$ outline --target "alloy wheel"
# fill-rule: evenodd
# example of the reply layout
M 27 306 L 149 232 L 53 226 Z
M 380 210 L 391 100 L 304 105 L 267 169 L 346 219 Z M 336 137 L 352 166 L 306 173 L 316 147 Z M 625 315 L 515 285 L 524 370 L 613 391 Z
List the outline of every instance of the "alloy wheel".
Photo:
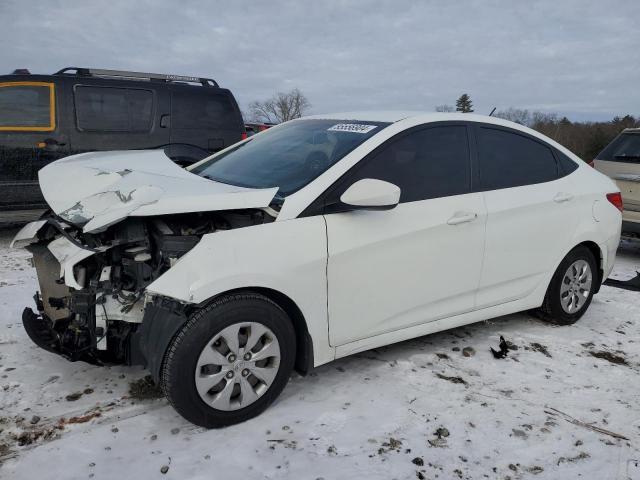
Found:
M 572 314 L 578 311 L 584 306 L 590 295 L 593 277 L 590 265 L 586 260 L 580 259 L 572 263 L 566 271 L 561 284 L 560 293 L 560 302 L 563 309 L 566 313 Z
M 267 391 L 273 382 L 278 372 L 281 357 L 280 346 L 275 334 L 265 325 L 255 322 L 243 322 L 229 325 L 212 337 L 207 343 L 200 354 L 195 368 L 195 380 L 196 388 L 202 400 L 209 406 L 218 410 L 231 411 L 246 407 L 253 403 Z

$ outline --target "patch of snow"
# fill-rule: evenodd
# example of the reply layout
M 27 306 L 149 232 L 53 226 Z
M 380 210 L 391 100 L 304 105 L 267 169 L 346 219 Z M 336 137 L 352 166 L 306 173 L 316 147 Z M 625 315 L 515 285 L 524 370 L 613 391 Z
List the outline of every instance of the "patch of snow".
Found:
M 214 478 L 365 478 L 369 479 L 410 478 L 537 478 L 638 478 L 640 453 L 640 294 L 604 286 L 583 318 L 574 326 L 560 327 L 546 324 L 523 312 L 357 354 L 318 368 L 306 377 L 294 376 L 276 403 L 256 419 L 225 429 L 207 431 L 187 423 L 162 399 L 144 401 L 128 398 L 129 382 L 145 377 L 141 368 L 91 366 L 83 363 L 70 363 L 31 344 L 20 322 L 22 308 L 31 306 L 36 280 L 25 250 L 8 250 L 11 231 L 0 234 L 0 471 L 0 477 L 20 479 L 51 478 L 79 479 L 146 478 L 207 479 Z M 640 267 L 640 243 L 622 242 L 613 276 L 620 279 L 631 278 Z M 517 346 L 504 360 L 494 359 L 488 346 L 497 347 L 500 335 Z M 590 354 L 604 351 L 623 358 L 628 365 L 614 363 Z M 472 347 L 476 354 L 463 356 L 463 348 Z M 624 436 L 627 441 L 587 427 Z M 570 422 L 572 418 L 588 426 Z

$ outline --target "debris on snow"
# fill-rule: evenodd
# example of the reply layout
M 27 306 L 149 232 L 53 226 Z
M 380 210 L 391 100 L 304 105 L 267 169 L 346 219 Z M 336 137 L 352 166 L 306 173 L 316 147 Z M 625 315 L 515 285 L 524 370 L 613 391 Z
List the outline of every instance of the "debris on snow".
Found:
M 134 399 L 141 400 L 145 400 L 162 398 L 163 394 L 160 388 L 155 383 L 150 374 L 138 380 L 129 383 L 129 396 Z
M 500 336 L 499 351 L 494 350 L 491 346 L 490 349 L 493 355 L 496 359 L 501 359 L 506 358 L 506 357 L 508 353 L 509 349 L 508 345 L 503 336 Z
M 625 357 L 606 351 L 589 351 L 588 353 L 593 357 L 609 361 L 611 363 L 619 365 L 623 365 L 627 366 L 629 365 Z
M 462 384 L 466 386 L 469 384 L 462 378 L 458 376 L 448 376 L 440 373 L 436 373 L 436 376 L 441 379 L 446 380 L 455 384 Z
M 552 356 L 548 351 L 547 347 L 539 343 L 535 342 L 534 342 L 530 344 L 531 351 L 532 350 L 541 353 L 547 357 L 552 359 Z

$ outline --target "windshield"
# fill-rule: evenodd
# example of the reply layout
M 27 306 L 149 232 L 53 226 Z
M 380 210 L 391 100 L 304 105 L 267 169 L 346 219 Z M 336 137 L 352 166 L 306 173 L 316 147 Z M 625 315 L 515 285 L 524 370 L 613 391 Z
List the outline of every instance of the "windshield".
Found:
M 389 123 L 331 120 L 310 120 L 295 121 L 269 130 L 193 168 L 191 172 L 215 181 L 244 187 L 259 188 L 279 187 L 278 198 L 284 198 L 305 186 L 358 146 L 384 128 Z
M 615 161 L 636 161 L 640 160 L 640 134 L 636 133 L 624 133 L 620 135 L 599 154 L 596 158 L 600 160 Z

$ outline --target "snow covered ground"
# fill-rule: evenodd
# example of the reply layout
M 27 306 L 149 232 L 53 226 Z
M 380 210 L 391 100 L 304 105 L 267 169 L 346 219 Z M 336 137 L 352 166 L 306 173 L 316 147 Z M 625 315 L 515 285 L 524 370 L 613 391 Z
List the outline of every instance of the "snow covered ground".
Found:
M 140 368 L 103 368 L 65 361 L 32 345 L 21 326 L 20 313 L 29 304 L 37 283 L 25 250 L 8 250 L 9 232 L 0 232 L 0 478 L 33 479 L 137 478 L 212 479 L 260 478 L 325 479 L 468 479 L 575 479 L 613 479 L 640 478 L 640 468 L 632 461 L 640 458 L 640 294 L 604 286 L 587 313 L 574 327 L 554 327 L 524 314 L 512 315 L 370 351 L 323 366 L 306 377 L 294 376 L 277 402 L 257 419 L 227 429 L 207 431 L 184 422 L 163 399 L 142 400 L 129 396 L 129 383 L 146 375 Z M 620 249 L 614 277 L 629 278 L 640 268 L 640 243 L 625 242 Z M 500 334 L 517 346 L 504 361 L 493 359 L 488 347 L 497 345 Z M 463 356 L 464 347 L 475 349 L 475 355 Z

